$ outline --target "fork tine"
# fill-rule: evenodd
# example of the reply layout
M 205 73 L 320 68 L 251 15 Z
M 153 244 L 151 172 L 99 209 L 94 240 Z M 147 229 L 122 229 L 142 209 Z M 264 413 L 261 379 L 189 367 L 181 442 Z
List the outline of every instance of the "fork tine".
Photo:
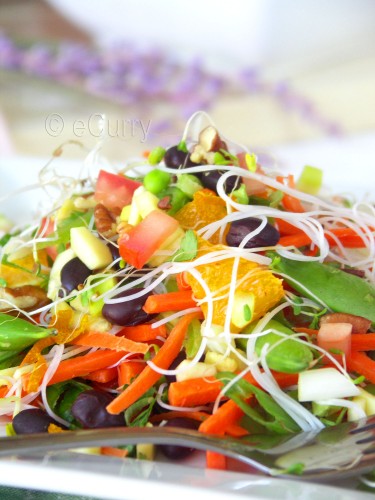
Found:
M 365 438 L 359 439 L 361 440 L 356 441 L 356 444 L 364 444 L 369 443 L 373 441 L 375 441 L 375 434 L 371 434 L 373 435 L 368 436 Z
M 374 417 L 370 417 L 370 419 L 368 419 L 366 425 L 361 426 L 360 424 L 357 428 L 350 430 L 350 434 L 356 434 L 368 431 L 374 429 L 375 429 L 375 419 Z

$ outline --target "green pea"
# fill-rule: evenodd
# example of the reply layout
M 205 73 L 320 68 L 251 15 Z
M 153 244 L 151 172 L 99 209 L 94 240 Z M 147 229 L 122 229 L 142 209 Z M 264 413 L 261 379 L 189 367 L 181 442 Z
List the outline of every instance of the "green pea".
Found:
M 153 194 L 157 194 L 168 187 L 169 183 L 170 183 L 171 177 L 167 172 L 162 171 L 158 169 L 155 169 L 146 174 L 143 180 L 144 187 Z
M 165 149 L 159 146 L 158 146 L 151 151 L 148 158 L 148 161 L 150 165 L 156 165 L 160 163 L 164 156 L 166 151 Z
M 287 335 L 293 335 L 294 331 L 274 320 L 270 320 L 264 329 L 270 329 L 275 331 L 258 337 L 255 344 L 255 351 L 259 357 L 265 344 L 269 344 L 269 351 L 266 355 L 266 361 L 269 368 L 284 373 L 298 373 L 309 368 L 314 358 L 312 350 L 305 344 L 303 344 L 293 337 L 285 339 L 286 338 L 275 332 L 280 332 Z M 254 329 L 254 325 L 244 331 L 243 333 L 250 333 Z
M 36 341 L 49 336 L 55 334 L 55 330 L 40 327 L 22 319 L 11 316 L 6 314 L 0 313 L 0 351 L 21 351 L 27 347 L 35 343 Z
M 284 280 L 304 296 L 308 297 L 315 301 L 320 300 L 330 309 L 335 312 L 341 312 L 361 316 L 375 322 L 375 286 L 368 282 L 364 279 L 329 265 L 313 261 L 309 262 L 298 261 L 285 258 L 278 255 L 270 251 L 267 255 L 274 259 L 271 266 L 274 270 L 284 274 Z

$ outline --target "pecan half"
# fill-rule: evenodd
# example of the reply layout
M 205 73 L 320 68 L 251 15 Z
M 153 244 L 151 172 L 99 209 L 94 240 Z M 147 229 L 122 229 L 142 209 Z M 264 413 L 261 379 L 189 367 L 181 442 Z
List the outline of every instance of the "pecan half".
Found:
M 115 218 L 112 214 L 103 204 L 100 203 L 95 206 L 94 211 L 94 216 L 96 228 L 99 234 L 100 234 L 105 238 L 109 239 L 116 235 L 116 227 Z

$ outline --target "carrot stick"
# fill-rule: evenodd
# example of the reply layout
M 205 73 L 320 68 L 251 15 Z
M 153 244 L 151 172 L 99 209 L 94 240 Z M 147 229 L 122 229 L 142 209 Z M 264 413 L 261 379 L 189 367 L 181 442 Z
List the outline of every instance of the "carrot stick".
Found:
M 278 230 L 281 235 L 281 236 L 292 235 L 297 234 L 303 232 L 303 231 L 299 229 L 290 223 L 282 219 L 277 218 L 275 221 L 277 225 Z
M 169 402 L 172 406 L 183 407 L 188 406 L 188 407 L 204 405 L 215 401 L 223 387 L 223 383 L 213 377 L 201 377 L 193 379 L 186 380 L 179 382 L 174 382 L 169 385 L 168 396 Z
M 362 248 L 366 246 L 362 239 L 355 231 L 350 228 L 335 228 L 325 232 L 325 237 L 331 246 L 336 246 L 337 244 L 336 239 L 332 235 L 336 236 L 343 245 L 344 247 L 353 248 Z M 308 245 L 312 242 L 309 236 L 303 232 L 299 231 L 294 234 L 287 235 L 281 237 L 278 243 L 283 246 L 294 246 L 299 247 Z
M 191 287 L 188 282 L 186 276 L 186 272 L 184 271 L 177 274 L 176 275 L 176 280 L 177 286 L 179 290 L 191 290 Z
M 206 413 L 198 411 L 170 411 L 163 413 L 154 415 L 150 418 L 150 422 L 154 423 L 158 423 L 166 420 L 166 421 L 177 418 L 183 418 L 190 419 L 195 421 L 202 422 L 210 416 Z
M 231 436 L 229 437 L 240 438 L 249 435 L 249 431 L 243 428 L 241 425 L 237 424 L 231 424 L 226 427 L 226 435 Z
M 107 406 L 107 411 L 112 414 L 117 414 L 123 411 L 136 401 L 161 378 L 161 374 L 153 370 L 150 366 L 146 366 L 144 369 L 130 385 Z M 200 312 L 188 314 L 182 317 L 171 331 L 167 339 L 153 359 L 153 363 L 160 368 L 164 369 L 168 369 L 171 364 L 177 356 L 181 348 L 189 325 L 194 318 L 200 317 Z
M 347 364 L 347 370 L 352 371 L 364 376 L 368 380 L 373 383 L 375 383 L 375 362 L 364 353 L 362 352 L 353 352 L 353 350 L 346 360 Z
M 105 349 L 109 349 L 117 351 L 123 351 L 131 353 L 137 353 L 144 354 L 148 351 L 149 347 L 147 344 L 133 341 L 124 337 L 119 337 L 106 333 L 85 333 L 74 339 L 70 344 L 92 347 L 96 347 Z
M 149 314 L 155 314 L 170 311 L 177 311 L 197 307 L 197 302 L 193 299 L 191 290 L 180 290 L 182 291 L 171 292 L 163 294 L 154 295 L 150 295 L 147 299 L 143 307 L 144 311 Z
M 126 338 L 136 342 L 146 342 L 154 340 L 158 337 L 162 337 L 165 338 L 167 334 L 167 330 L 165 325 L 161 325 L 156 328 L 152 328 L 152 324 L 140 324 L 142 325 L 124 327 L 119 333 L 118 335 L 124 335 Z
M 84 376 L 94 371 L 104 368 L 106 368 L 119 361 L 124 356 L 124 352 L 118 352 L 111 350 L 102 350 L 65 360 L 60 363 L 55 373 L 47 385 L 50 385 L 72 379 L 72 378 Z
M 300 200 L 296 198 L 291 195 L 284 193 L 281 203 L 285 209 L 291 212 L 301 213 L 306 212 Z M 287 179 L 281 176 L 277 176 L 276 179 L 279 182 L 285 185 L 285 179 L 287 184 L 291 188 L 295 187 L 294 179 L 292 175 L 289 175 Z
M 104 446 L 100 448 L 101 454 L 101 455 L 112 456 L 119 458 L 124 458 L 128 456 L 128 450 L 109 446 Z
M 210 451 L 206 451 L 206 467 L 212 469 L 222 470 L 226 470 L 227 466 L 227 457 L 223 455 L 216 452 Z
M 186 380 L 179 382 L 174 382 L 170 384 L 168 394 L 169 401 L 171 405 L 179 407 L 190 406 L 199 406 L 214 402 L 219 395 L 223 387 L 223 383 L 214 377 L 198 377 L 198 378 Z M 294 385 L 298 382 L 298 374 L 290 374 L 278 372 L 273 372 L 273 375 L 280 387 L 286 387 Z M 255 386 L 259 386 L 256 380 L 248 372 L 243 378 Z
M 298 333 L 304 333 L 308 335 L 317 335 L 319 330 L 315 329 L 312 329 L 304 327 L 297 327 L 292 329 Z
M 118 386 L 121 387 L 125 385 L 129 385 L 135 377 L 141 373 L 145 367 L 145 363 L 140 361 L 132 360 L 128 360 L 121 363 L 118 367 Z
M 375 350 L 375 333 L 371 334 L 372 333 L 367 333 L 359 334 L 361 333 L 356 333 L 351 335 L 351 350 L 354 351 L 368 351 Z
M 85 376 L 83 378 L 99 383 L 107 383 L 113 380 L 117 377 L 117 369 L 116 367 L 112 367 L 110 368 L 104 368 L 96 370 Z
M 208 434 L 219 434 L 226 433 L 227 427 L 232 424 L 236 424 L 244 414 L 244 413 L 239 407 L 233 400 L 227 400 L 223 405 L 219 407 L 217 411 L 209 417 L 200 425 L 199 430 L 200 432 Z

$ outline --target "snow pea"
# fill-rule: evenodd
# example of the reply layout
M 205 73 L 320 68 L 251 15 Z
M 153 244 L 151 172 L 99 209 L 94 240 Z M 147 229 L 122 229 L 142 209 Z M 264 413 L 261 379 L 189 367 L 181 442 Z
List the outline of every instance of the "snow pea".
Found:
M 314 300 L 320 300 L 330 309 L 335 312 L 341 312 L 361 316 L 375 322 L 375 286 L 364 279 L 355 275 L 350 274 L 335 267 L 315 261 L 305 262 L 288 259 L 278 255 L 271 251 L 267 255 L 274 259 L 270 267 L 275 271 L 285 274 L 284 280 L 303 295 Z
M 6 314 L 0 313 L 0 351 L 21 351 L 33 344 L 38 340 L 56 334 L 55 330 L 37 326 L 25 320 L 11 316 Z
M 255 351 L 259 357 L 265 344 L 269 344 L 269 351 L 266 356 L 266 361 L 270 369 L 285 373 L 298 373 L 309 368 L 314 358 L 312 349 L 305 344 L 303 344 L 293 337 L 287 339 L 275 332 L 280 332 L 286 335 L 290 335 L 294 334 L 293 330 L 274 320 L 270 320 L 266 325 L 265 329 L 275 330 L 257 338 L 255 345 Z M 244 330 L 243 333 L 251 333 L 254 328 L 252 324 L 249 328 Z M 283 338 L 284 340 L 280 342 Z

